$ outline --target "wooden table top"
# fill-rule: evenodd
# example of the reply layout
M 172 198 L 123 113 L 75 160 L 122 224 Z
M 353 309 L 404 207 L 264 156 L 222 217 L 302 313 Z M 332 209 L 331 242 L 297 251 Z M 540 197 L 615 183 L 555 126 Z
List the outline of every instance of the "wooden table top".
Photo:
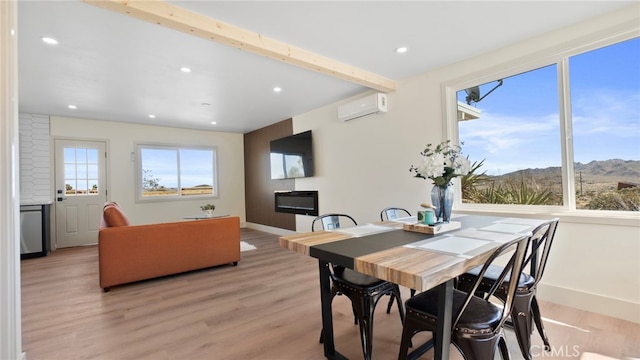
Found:
M 444 233 L 433 235 L 403 230 L 401 222 L 381 222 L 363 225 L 356 227 L 296 234 L 281 237 L 279 241 L 281 247 L 355 270 L 368 275 L 421 291 L 430 289 L 485 262 L 494 250 L 504 242 L 530 235 L 530 231 L 545 221 L 541 219 L 529 219 L 510 217 L 496 217 L 472 215 L 464 215 L 452 219 L 462 223 L 462 228 Z

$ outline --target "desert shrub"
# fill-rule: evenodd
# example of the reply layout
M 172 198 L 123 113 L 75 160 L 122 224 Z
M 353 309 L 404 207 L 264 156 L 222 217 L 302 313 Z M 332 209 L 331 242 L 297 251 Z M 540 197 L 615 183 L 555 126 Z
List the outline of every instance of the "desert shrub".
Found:
M 485 172 L 480 172 L 480 168 L 483 164 L 484 160 L 478 163 L 473 163 L 471 171 L 461 178 L 462 198 L 464 203 L 539 205 L 563 205 L 562 184 L 562 178 L 559 171 L 548 171 L 541 175 L 534 176 L 532 172 L 527 170 L 498 177 L 487 176 Z M 576 204 L 578 209 L 632 211 L 640 211 L 640 187 L 634 187 L 616 190 L 614 184 L 607 189 L 588 187 L 583 191 L 576 191 Z M 592 184 L 586 181 L 586 185 Z
M 461 179 L 461 184 L 464 201 L 470 203 L 499 204 L 540 205 L 558 204 L 562 202 L 562 197 L 555 194 L 545 186 L 539 186 L 532 177 L 526 177 L 522 176 L 518 179 L 508 179 L 502 182 L 497 182 L 489 177 L 483 172 L 477 175 L 476 173 L 483 163 L 483 160 L 479 163 L 474 163 L 470 172 Z
M 462 191 L 463 199 L 469 199 L 474 196 L 477 191 L 478 187 L 486 184 L 491 181 L 489 176 L 486 175 L 486 172 L 478 173 L 479 168 L 483 165 L 484 161 L 483 159 L 482 161 L 473 163 L 469 172 L 465 175 L 461 177 L 461 187 Z
M 554 197 L 552 192 L 544 189 L 537 189 L 529 187 L 523 182 L 519 184 L 492 184 L 489 187 L 481 189 L 474 189 L 469 192 L 469 196 L 465 198 L 468 202 L 492 204 L 508 204 L 531 205 L 548 205 Z
M 619 190 L 614 190 L 602 192 L 598 194 L 587 204 L 586 208 L 593 210 L 610 210 L 633 211 L 640 211 L 640 187 L 634 187 L 632 188 L 627 188 Z

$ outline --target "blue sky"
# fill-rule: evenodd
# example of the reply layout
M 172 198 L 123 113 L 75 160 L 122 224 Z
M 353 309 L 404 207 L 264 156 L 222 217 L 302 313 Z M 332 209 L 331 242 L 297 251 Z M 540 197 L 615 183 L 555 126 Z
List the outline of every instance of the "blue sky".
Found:
M 213 162 L 211 150 L 185 149 L 180 149 L 181 156 L 180 160 L 181 172 L 181 187 L 190 187 L 200 185 L 213 185 L 212 180 L 210 176 L 213 172 Z M 176 172 L 178 161 L 175 150 L 161 149 L 151 149 L 145 148 L 143 151 L 143 169 L 151 170 L 153 177 L 159 179 L 160 185 L 170 188 L 177 187 L 177 180 Z
M 64 150 L 64 159 L 65 163 L 64 168 L 65 184 L 71 185 L 75 190 L 87 190 L 98 183 L 98 150 L 85 148 L 65 147 Z
M 504 83 L 480 102 L 470 104 L 481 110 L 480 119 L 459 122 L 460 140 L 464 142 L 463 151 L 473 162 L 486 159 L 483 168 L 490 175 L 505 174 L 519 169 L 561 166 L 559 107 L 556 64 L 505 79 Z M 574 160 L 581 163 L 616 158 L 627 160 L 640 160 L 640 39 L 634 39 L 622 43 L 571 57 L 569 61 L 574 151 Z M 482 96 L 496 86 L 497 81 L 480 86 Z M 466 92 L 459 91 L 458 100 L 465 103 Z

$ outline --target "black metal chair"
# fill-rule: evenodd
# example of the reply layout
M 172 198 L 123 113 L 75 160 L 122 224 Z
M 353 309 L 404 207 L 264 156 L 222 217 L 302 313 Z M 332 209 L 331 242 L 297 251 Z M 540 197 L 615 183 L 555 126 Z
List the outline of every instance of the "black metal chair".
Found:
M 544 329 L 539 308 L 536 297 L 536 288 L 544 272 L 559 219 L 555 218 L 540 225 L 532 231 L 533 235 L 528 248 L 523 267 L 525 271 L 529 267 L 529 273 L 523 272 L 519 278 L 514 304 L 511 314 L 511 320 L 521 352 L 525 359 L 531 359 L 530 348 L 533 326 L 532 322 L 535 321 L 536 327 L 545 345 L 545 350 L 550 351 L 549 341 Z M 503 268 L 499 266 L 492 266 L 485 273 L 477 291 L 484 292 L 493 287 L 499 275 Z M 476 268 L 458 277 L 458 289 L 468 292 L 477 280 L 480 269 Z M 504 300 L 510 279 L 506 277 L 496 292 L 496 297 Z
M 498 285 L 488 290 L 484 298 L 473 295 L 481 283 L 477 280 L 468 293 L 453 288 L 451 341 L 462 354 L 465 359 L 494 359 L 496 347 L 499 347 L 503 359 L 510 359 L 504 336 L 503 326 L 508 317 L 515 296 L 516 284 L 510 284 L 506 294 L 506 300 L 498 305 L 488 300 L 498 289 Z M 436 328 L 438 321 L 439 292 L 437 288 L 419 294 L 405 301 L 406 316 L 403 328 L 399 359 L 416 359 L 430 348 L 433 342 L 437 341 L 436 334 Z M 524 237 L 501 245 L 489 258 L 479 272 L 481 278 L 495 259 L 511 252 L 510 258 L 503 271 L 499 275 L 500 283 L 508 276 L 519 276 L 524 258 L 529 237 Z M 423 331 L 430 331 L 434 334 L 432 340 L 416 348 L 412 353 L 408 354 L 411 340 L 414 335 Z
M 381 296 L 390 295 L 395 297 L 402 323 L 404 320 L 404 311 L 401 299 L 399 285 L 372 277 L 341 266 L 332 265 L 330 270 L 331 282 L 331 299 L 337 295 L 346 295 L 351 301 L 356 323 L 359 324 L 361 342 L 365 360 L 370 360 L 372 355 L 373 325 L 375 307 Z M 349 221 L 356 225 L 356 221 L 349 215 L 333 213 L 317 216 L 312 223 L 312 231 L 315 231 L 315 223 L 321 223 L 323 231 L 341 228 L 340 220 Z M 324 341 L 321 333 L 320 342 Z
M 380 214 L 381 221 L 389 220 L 393 220 L 402 217 L 407 216 L 411 216 L 411 213 L 407 210 L 402 208 L 394 207 L 389 207 L 384 209 L 383 209 Z

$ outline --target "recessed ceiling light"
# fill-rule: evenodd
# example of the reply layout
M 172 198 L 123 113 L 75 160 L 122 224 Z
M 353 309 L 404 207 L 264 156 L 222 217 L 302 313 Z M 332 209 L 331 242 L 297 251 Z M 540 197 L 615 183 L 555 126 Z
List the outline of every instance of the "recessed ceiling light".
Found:
M 274 87 L 273 90 L 274 92 L 278 93 L 282 91 L 282 88 L 280 87 Z
M 41 37 L 41 40 L 46 43 L 48 44 L 55 45 L 59 44 L 59 43 L 56 39 L 49 37 Z
M 73 110 L 77 109 L 77 106 L 75 105 L 68 105 L 69 110 L 70 109 L 75 109 Z
M 157 117 L 153 114 L 149 114 L 148 117 L 152 119 L 156 118 Z
M 212 125 L 216 125 L 218 123 L 214 121 L 211 122 Z
M 185 73 L 190 73 L 191 71 L 192 70 L 188 67 L 181 67 L 180 70 Z
M 52 45 L 57 45 L 58 43 L 59 42 L 55 39 L 50 37 L 42 37 L 41 40 L 46 43 Z
M 402 54 L 402 53 L 406 53 L 408 50 L 408 48 L 406 47 L 400 47 L 396 49 L 396 52 Z

